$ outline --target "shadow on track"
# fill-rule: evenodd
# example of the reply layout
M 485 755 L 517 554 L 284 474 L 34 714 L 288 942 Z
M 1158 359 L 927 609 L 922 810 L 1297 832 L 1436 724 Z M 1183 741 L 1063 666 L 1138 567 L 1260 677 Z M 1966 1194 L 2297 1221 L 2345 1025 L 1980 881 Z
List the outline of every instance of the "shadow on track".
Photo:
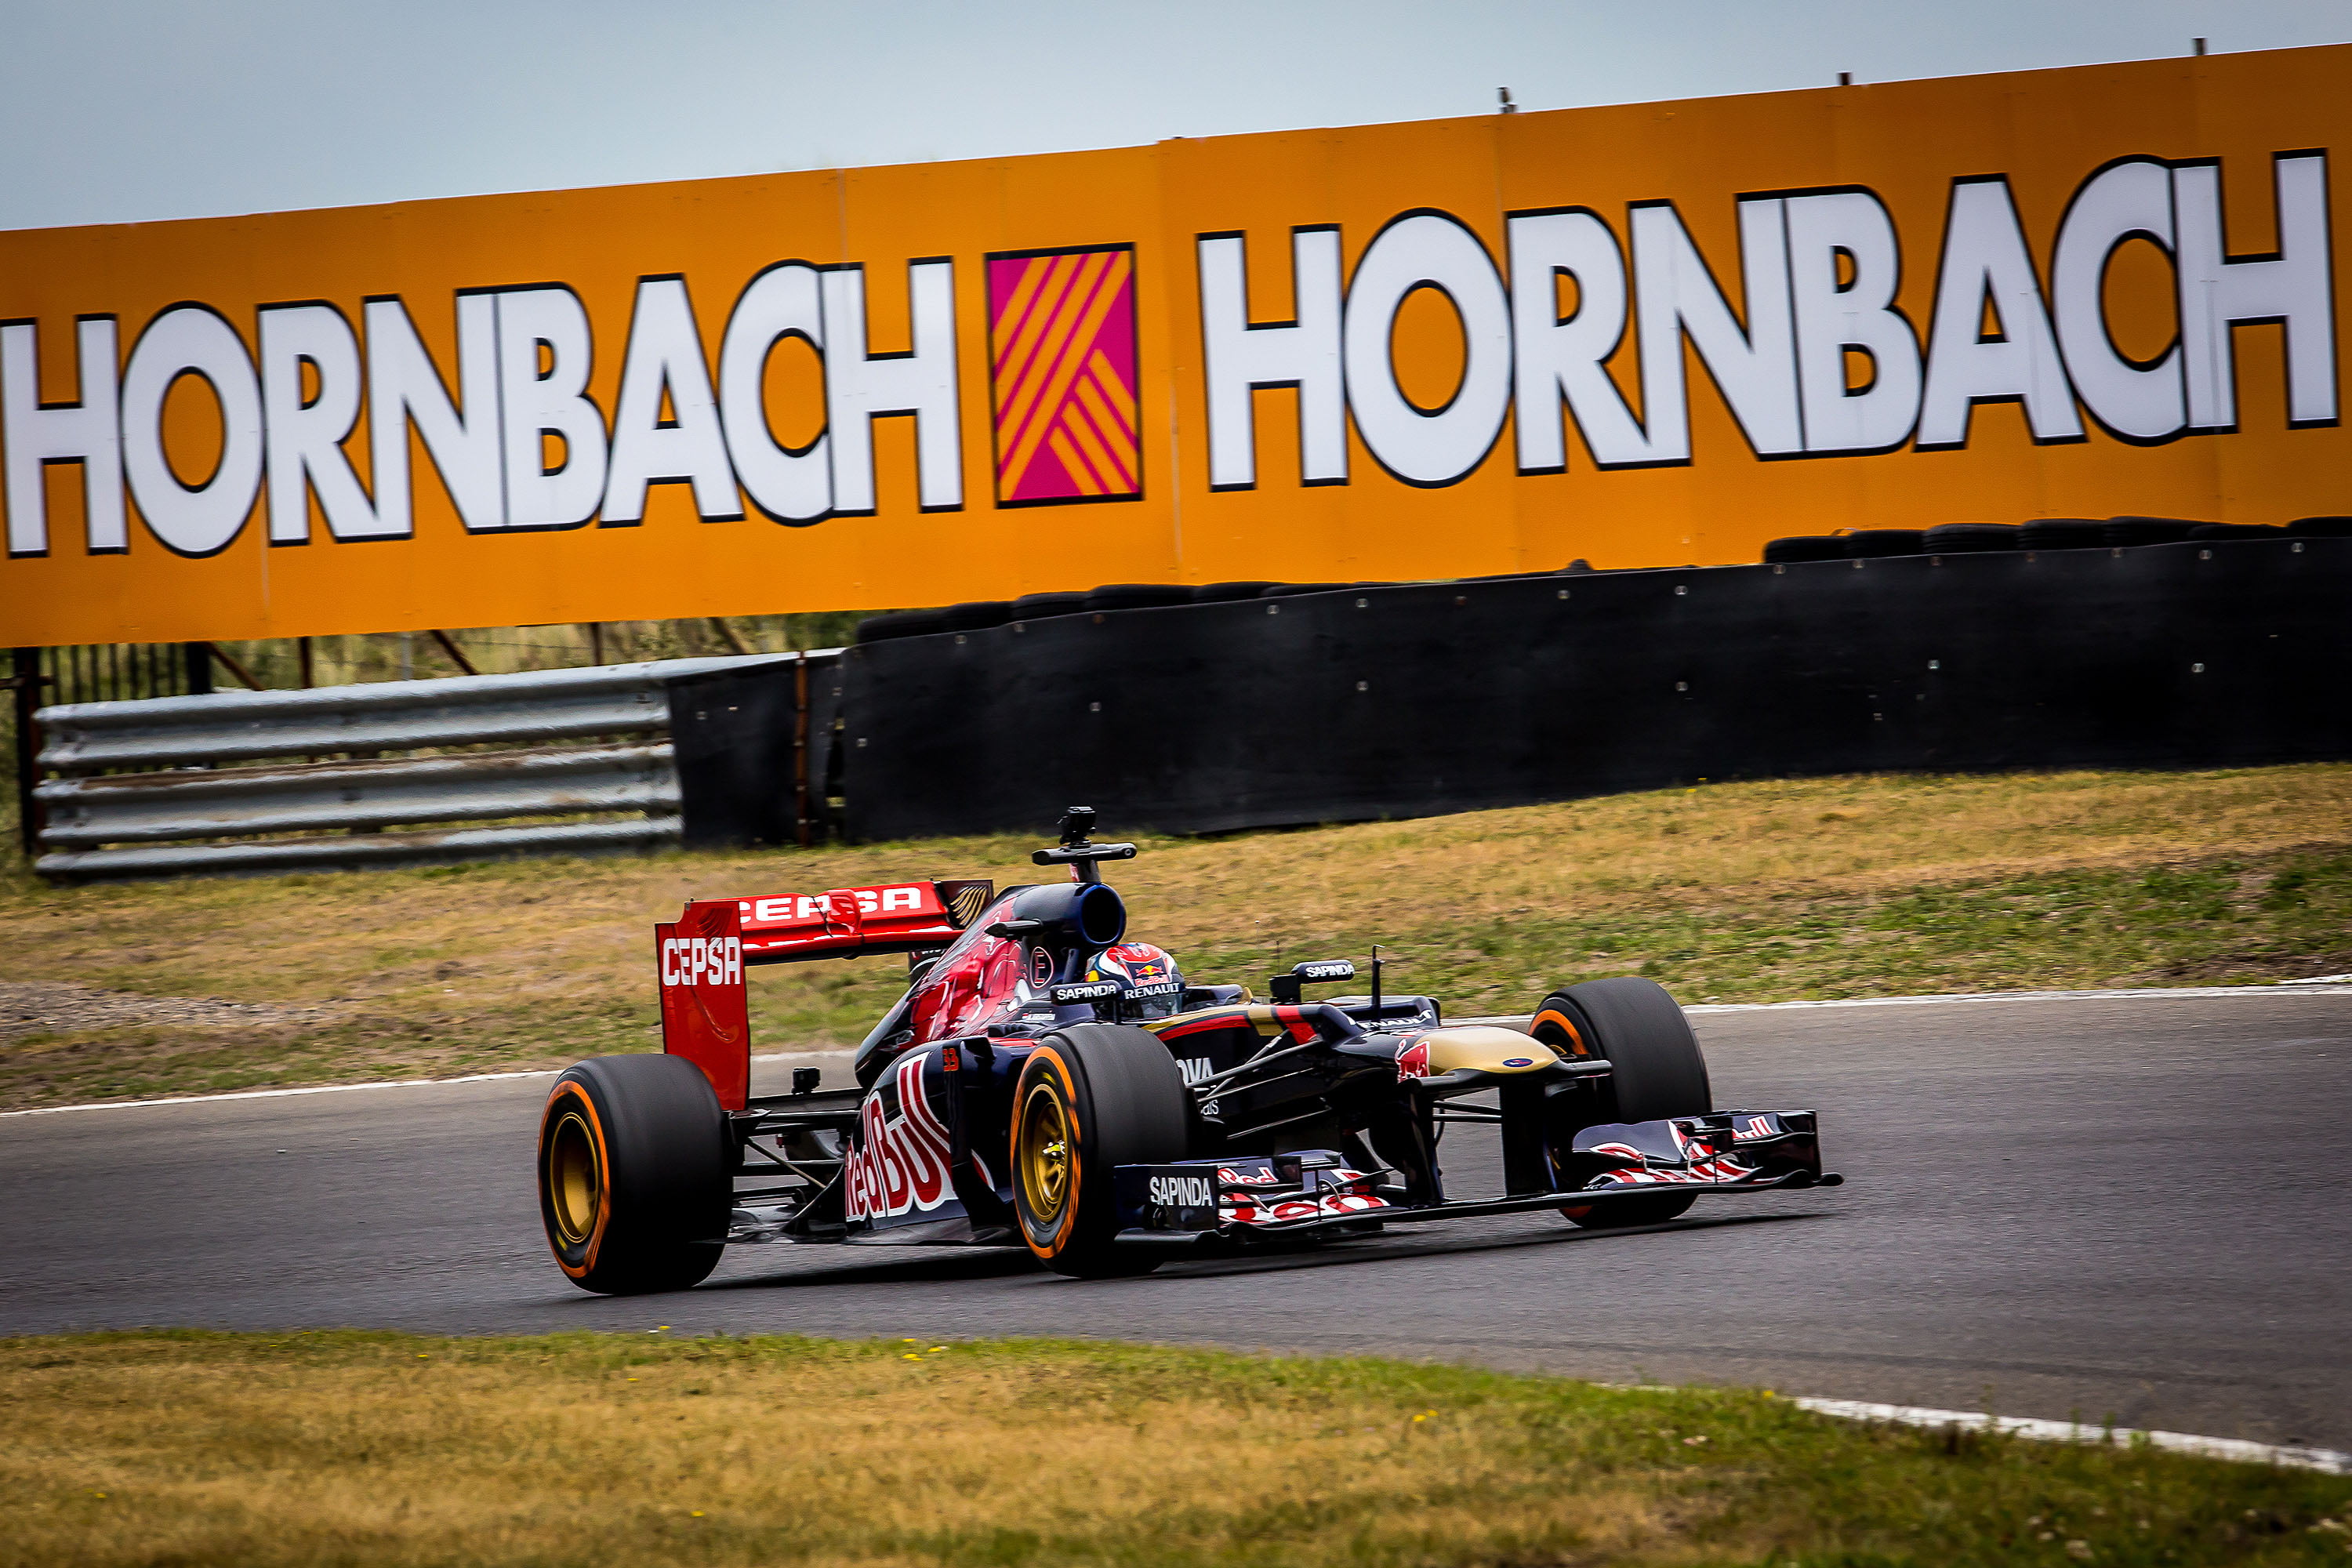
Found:
M 1153 1275 L 1099 1281 L 1067 1280 L 1045 1269 L 1024 1248 L 923 1248 L 928 1256 L 773 1272 L 698 1285 L 697 1292 L 825 1289 L 893 1283 L 956 1282 L 1035 1273 L 1043 1283 L 1133 1285 L 1144 1278 L 1176 1280 L 1298 1270 L 1575 1243 L 1591 1244 L 1649 1235 L 1789 1223 L 1832 1216 L 1826 1211 L 1729 1216 L 1602 1230 L 1562 1228 L 1419 1242 L 1366 1238 L 1301 1250 L 1222 1257 L 1166 1264 Z
M 833 1247 L 835 1255 L 852 1250 L 870 1254 L 867 1258 L 836 1267 L 818 1267 L 705 1283 L 695 1288 L 698 1293 L 742 1290 L 782 1289 L 924 1282 L 954 1282 L 1045 1271 L 1025 1247 L 905 1247 L 924 1256 L 872 1259 L 873 1247 Z
M 1200 1279 L 1364 1264 L 1439 1256 L 1454 1256 L 1568 1244 L 1592 1244 L 1643 1236 L 1781 1224 L 1834 1216 L 1828 1210 L 1727 1216 L 1719 1219 L 1679 1220 L 1658 1225 L 1604 1229 L 1561 1228 L 1402 1244 L 1384 1238 L 1347 1241 L 1312 1251 L 1223 1257 L 1162 1268 L 1161 1273 L 1174 1279 Z

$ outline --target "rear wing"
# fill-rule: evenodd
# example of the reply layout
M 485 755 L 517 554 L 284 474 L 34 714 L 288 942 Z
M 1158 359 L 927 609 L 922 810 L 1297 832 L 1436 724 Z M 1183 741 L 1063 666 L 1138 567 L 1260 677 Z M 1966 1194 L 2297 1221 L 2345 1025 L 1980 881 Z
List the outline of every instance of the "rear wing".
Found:
M 916 882 L 799 895 L 730 900 L 738 910 L 744 963 L 753 964 L 920 951 L 950 943 L 987 905 L 993 892 L 993 883 L 983 880 Z
M 694 1061 L 709 1079 L 723 1106 L 740 1111 L 748 1102 L 750 1045 L 745 966 L 924 951 L 952 942 L 990 905 L 994 885 L 987 879 L 910 882 L 814 894 L 688 902 L 677 921 L 656 925 L 656 951 L 665 1051 Z

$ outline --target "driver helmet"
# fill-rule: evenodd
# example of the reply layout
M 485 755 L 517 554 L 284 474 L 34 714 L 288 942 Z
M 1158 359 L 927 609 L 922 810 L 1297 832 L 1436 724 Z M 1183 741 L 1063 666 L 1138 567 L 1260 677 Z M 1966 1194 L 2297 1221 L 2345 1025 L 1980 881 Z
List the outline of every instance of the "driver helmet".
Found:
M 1088 981 L 1108 981 L 1119 986 L 1116 1015 L 1121 1021 L 1159 1019 L 1170 1016 L 1181 1010 L 1185 983 L 1171 954 L 1156 946 L 1143 943 L 1128 943 L 1111 947 L 1095 957 L 1084 977 Z

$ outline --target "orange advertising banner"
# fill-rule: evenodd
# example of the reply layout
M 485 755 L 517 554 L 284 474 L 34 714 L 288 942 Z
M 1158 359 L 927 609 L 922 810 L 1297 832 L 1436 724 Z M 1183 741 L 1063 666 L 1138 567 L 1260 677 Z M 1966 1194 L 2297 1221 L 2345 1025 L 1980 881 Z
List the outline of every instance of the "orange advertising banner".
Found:
M 520 195 L 0 236 L 0 644 L 173 640 L 921 605 L 1118 582 L 1411 580 L 1528 570 L 1745 562 L 1778 534 L 2117 512 L 2255 522 L 2352 510 L 2352 443 L 2341 425 L 2334 150 L 2352 140 L 2352 47 L 2327 47 L 1709 100 L 1193 141 L 1114 151 Z

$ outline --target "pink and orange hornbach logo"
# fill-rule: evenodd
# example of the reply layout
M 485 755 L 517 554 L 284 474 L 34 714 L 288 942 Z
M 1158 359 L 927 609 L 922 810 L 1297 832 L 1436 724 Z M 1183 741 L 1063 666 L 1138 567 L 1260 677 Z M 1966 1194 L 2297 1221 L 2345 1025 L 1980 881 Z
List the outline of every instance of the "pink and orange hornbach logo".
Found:
M 992 254 L 987 260 L 998 502 L 1006 506 L 1138 499 L 1142 493 L 1137 413 L 1137 355 L 1132 245 Z

